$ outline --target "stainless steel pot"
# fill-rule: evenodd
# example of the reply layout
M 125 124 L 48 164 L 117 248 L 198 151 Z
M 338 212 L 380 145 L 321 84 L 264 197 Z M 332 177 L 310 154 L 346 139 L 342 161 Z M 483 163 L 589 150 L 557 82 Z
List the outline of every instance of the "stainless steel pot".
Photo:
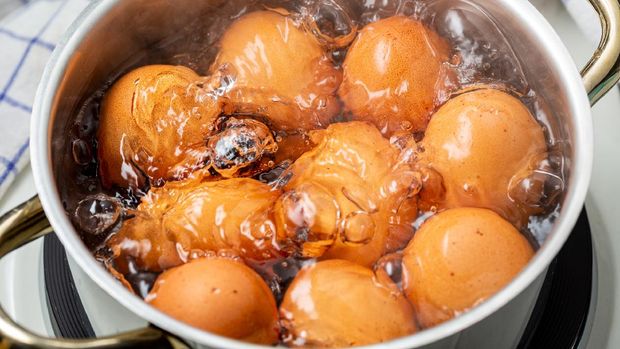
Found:
M 212 1 L 172 0 L 101 0 L 90 5 L 71 28 L 68 35 L 57 47 L 47 67 L 39 88 L 32 117 L 31 144 L 32 165 L 39 195 L 4 216 L 0 221 L 0 257 L 30 241 L 54 230 L 70 255 L 90 278 L 125 307 L 156 326 L 112 337 L 88 340 L 47 339 L 34 334 L 13 322 L 0 307 L 0 348 L 18 347 L 74 348 L 125 347 L 183 347 L 187 346 L 217 348 L 260 347 L 217 336 L 191 327 L 169 317 L 148 305 L 117 282 L 94 258 L 84 245 L 63 208 L 59 192 L 71 186 L 72 178 L 61 165 L 60 156 L 66 152 L 67 139 L 66 135 L 76 109 L 86 96 L 103 83 L 120 63 L 143 48 L 177 30 L 192 17 L 207 15 L 215 5 Z M 599 48 L 580 75 L 563 44 L 550 26 L 528 1 L 500 0 L 453 0 L 481 9 L 501 30 L 520 57 L 530 83 L 557 117 L 552 130 L 565 145 L 565 154 L 569 163 L 567 187 L 560 214 L 546 240 L 526 268 L 504 289 L 482 304 L 455 319 L 413 335 L 370 347 L 375 348 L 468 347 L 482 336 L 488 348 L 513 347 L 523 328 L 536 298 L 546 268 L 565 242 L 582 208 L 589 183 L 592 163 L 592 127 L 590 107 L 619 81 L 620 75 L 620 5 L 617 0 L 589 0 L 600 15 L 603 34 Z M 192 9 L 185 11 L 171 11 L 179 8 Z

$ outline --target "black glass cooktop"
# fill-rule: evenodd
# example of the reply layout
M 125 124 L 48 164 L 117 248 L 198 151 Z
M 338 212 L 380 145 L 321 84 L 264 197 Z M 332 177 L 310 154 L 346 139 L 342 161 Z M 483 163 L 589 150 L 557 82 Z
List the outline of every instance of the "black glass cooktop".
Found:
M 529 322 L 519 345 L 517 349 L 536 348 L 577 348 L 582 338 L 587 320 L 590 304 L 592 288 L 593 256 L 592 244 L 590 227 L 585 208 L 584 208 L 569 238 L 549 268 L 538 299 Z
M 538 300 L 517 349 L 544 348 L 576 349 L 583 334 L 589 310 L 592 286 L 592 273 L 593 259 L 590 227 L 585 209 L 583 209 L 574 230 L 564 246 L 549 268 Z M 76 288 L 63 247 L 55 235 L 50 235 L 45 238 L 44 247 L 44 278 L 50 317 L 55 334 L 59 337 L 72 338 L 89 338 L 95 335 Z

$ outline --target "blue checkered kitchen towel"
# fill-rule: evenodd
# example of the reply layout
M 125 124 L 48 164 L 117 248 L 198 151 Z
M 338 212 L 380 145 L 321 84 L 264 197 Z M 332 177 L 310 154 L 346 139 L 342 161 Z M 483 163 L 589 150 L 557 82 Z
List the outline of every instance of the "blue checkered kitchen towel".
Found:
M 34 96 L 45 65 L 55 45 L 71 23 L 89 2 L 88 0 L 0 0 L 0 197 L 4 194 L 8 187 L 28 162 L 29 128 Z

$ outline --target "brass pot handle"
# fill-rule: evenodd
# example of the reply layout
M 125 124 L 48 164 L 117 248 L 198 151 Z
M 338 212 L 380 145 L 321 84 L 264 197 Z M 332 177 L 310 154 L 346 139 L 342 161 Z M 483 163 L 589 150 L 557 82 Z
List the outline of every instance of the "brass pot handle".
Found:
M 598 47 L 590 60 L 581 71 L 585 87 L 592 106 L 611 89 L 617 84 L 620 79 L 620 4 L 619 0 L 589 0 L 592 5 L 597 12 L 600 18 L 602 33 L 601 39 Z
M 0 304 L 0 349 L 19 348 L 61 348 L 65 349 L 100 348 L 155 348 L 180 349 L 189 347 L 179 339 L 155 327 L 149 327 L 108 337 L 88 339 L 60 339 L 43 337 L 33 333 L 14 322 L 6 313 Z M 0 217 L 0 259 L 14 250 L 40 237 L 53 232 L 43 210 L 38 195 L 34 197 Z

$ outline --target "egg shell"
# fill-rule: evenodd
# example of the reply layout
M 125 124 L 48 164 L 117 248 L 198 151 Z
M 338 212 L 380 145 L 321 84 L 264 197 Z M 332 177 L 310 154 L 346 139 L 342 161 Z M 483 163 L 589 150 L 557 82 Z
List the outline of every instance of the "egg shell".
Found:
M 366 25 L 360 32 L 348 51 L 343 66 L 343 80 L 338 92 L 347 109 L 355 119 L 373 122 L 385 135 L 403 129 L 414 132 L 423 131 L 436 105 L 437 90 L 449 76 L 442 68 L 442 64 L 448 61 L 450 50 L 448 43 L 432 30 L 420 22 L 403 16 L 393 16 Z
M 231 24 L 220 40 L 220 50 L 210 71 L 221 69 L 230 71 L 236 82 L 228 95 L 231 101 L 228 106 L 231 112 L 255 113 L 265 116 L 272 124 L 275 129 L 282 130 L 313 129 L 326 126 L 331 118 L 338 113 L 339 105 L 335 94 L 341 79 L 341 72 L 335 68 L 316 39 L 297 25 L 290 17 L 284 16 L 274 11 L 256 11 L 243 16 Z
M 241 262 L 223 258 L 202 258 L 166 271 L 158 277 L 153 289 L 147 297 L 149 303 L 163 312 L 179 320 L 206 331 L 231 338 L 259 344 L 272 344 L 278 341 L 278 312 L 275 300 L 269 288 L 259 275 Z
M 116 185 L 122 187 L 143 187 L 148 180 L 152 185 L 164 180 L 184 179 L 193 168 L 200 167 L 205 153 L 204 137 L 209 133 L 213 122 L 221 110 L 220 102 L 207 98 L 201 104 L 194 101 L 199 89 L 189 87 L 201 79 L 193 70 L 182 66 L 158 65 L 148 65 L 130 71 L 117 80 L 106 93 L 102 101 L 99 128 L 97 132 L 99 168 L 102 181 L 105 187 Z
M 462 94 L 450 100 L 433 115 L 421 143 L 424 151 L 420 156 L 420 163 L 429 166 L 441 176 L 445 197 L 440 198 L 421 192 L 421 206 L 426 209 L 431 206 L 437 206 L 441 209 L 459 207 L 480 207 L 492 209 L 516 225 L 521 225 L 526 222 L 529 215 L 536 211 L 514 201 L 509 195 L 511 180 L 525 177 L 533 171 L 536 160 L 546 157 L 547 148 L 542 128 L 522 102 L 507 93 L 494 89 L 481 89 Z
M 429 327 L 448 320 L 485 300 L 506 286 L 523 268 L 533 256 L 533 249 L 525 237 L 508 222 L 492 211 L 479 208 L 457 208 L 441 212 L 424 222 L 404 251 L 403 264 L 403 285 L 408 298 L 414 306 L 419 323 L 423 327 Z
M 282 323 L 288 339 L 287 345 L 293 347 L 306 347 L 337 348 L 378 343 L 411 334 L 417 331 L 412 308 L 395 284 L 388 278 L 378 278 L 371 269 L 343 260 L 329 260 L 320 262 L 302 269 L 289 287 L 280 308 Z

